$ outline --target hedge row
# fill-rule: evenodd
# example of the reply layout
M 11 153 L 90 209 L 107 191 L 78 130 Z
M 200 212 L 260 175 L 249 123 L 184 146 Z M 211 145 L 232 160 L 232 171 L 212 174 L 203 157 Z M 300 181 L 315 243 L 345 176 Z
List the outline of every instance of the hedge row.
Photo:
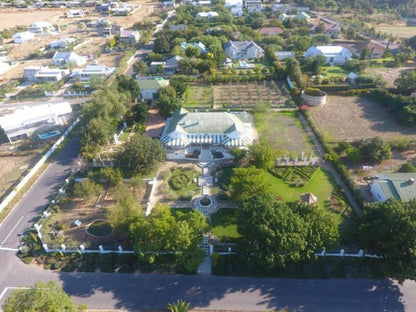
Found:
M 348 170 L 336 152 L 327 144 L 325 140 L 317 129 L 317 128 L 312 119 L 307 111 L 303 111 L 306 118 L 319 141 L 320 141 L 326 152 L 326 153 L 330 155 L 330 159 L 335 168 L 339 175 L 350 191 L 359 205 L 362 206 L 363 204 L 363 199 L 360 191 L 356 187 L 355 183 Z
M 357 89 L 372 89 L 376 87 L 374 84 L 370 84 L 366 83 L 368 84 L 362 84 L 352 85 L 348 84 L 336 85 L 316 85 L 311 87 L 316 88 L 317 88 L 321 90 L 321 91 L 330 92 L 339 92 Z

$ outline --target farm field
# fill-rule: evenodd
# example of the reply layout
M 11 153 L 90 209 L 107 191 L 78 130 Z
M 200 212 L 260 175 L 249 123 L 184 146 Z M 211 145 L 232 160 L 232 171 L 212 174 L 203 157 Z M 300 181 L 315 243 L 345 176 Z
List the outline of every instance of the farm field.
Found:
M 297 119 L 296 112 L 287 112 L 283 113 L 275 112 L 267 112 L 265 113 L 258 113 L 254 115 L 256 129 L 260 138 L 270 142 L 274 149 L 279 151 L 291 153 L 293 152 L 297 153 L 304 152 L 308 154 L 314 151 L 314 148 L 309 137 L 304 130 L 299 120 Z
M 243 109 L 250 108 L 255 108 L 257 105 L 262 103 L 272 107 L 287 107 L 294 104 L 289 102 L 287 95 L 287 90 L 283 89 L 280 84 L 273 81 L 259 81 L 261 82 L 238 83 L 230 83 L 215 85 L 202 84 L 189 86 L 185 96 L 185 107 L 216 108 L 214 109 L 225 108 L 239 108 Z
M 400 75 L 403 71 L 409 70 L 413 69 L 408 67 L 390 68 L 374 67 L 370 67 L 365 70 L 366 73 L 381 75 L 386 82 L 386 86 L 387 88 L 391 88 L 395 87 L 394 82 Z
M 363 138 L 369 138 L 379 136 L 386 140 L 391 140 L 399 137 L 416 138 L 416 130 L 404 127 L 394 120 L 393 116 L 372 100 L 358 97 L 349 97 L 329 96 L 326 105 L 309 109 L 311 115 L 317 127 L 327 140 L 336 142 L 341 141 L 347 141 L 351 142 Z
M 400 38 L 409 38 L 416 35 L 416 27 L 414 26 L 375 26 L 376 30 L 381 32 L 382 33 L 387 33 L 391 34 Z

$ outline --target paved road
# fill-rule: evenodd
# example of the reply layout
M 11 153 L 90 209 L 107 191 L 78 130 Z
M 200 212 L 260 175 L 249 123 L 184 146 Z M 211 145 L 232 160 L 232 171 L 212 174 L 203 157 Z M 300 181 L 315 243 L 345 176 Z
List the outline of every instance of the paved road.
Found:
M 15 252 L 4 248 L 16 248 L 18 243 L 17 234 L 24 231 L 48 202 L 50 193 L 58 183 L 62 181 L 70 167 L 73 166 L 79 151 L 78 137 L 74 137 L 63 151 L 47 169 L 13 212 L 0 227 L 0 265 L 2 272 L 0 276 L 0 304 L 10 293 L 6 287 L 12 287 L 32 285 L 38 280 L 55 280 L 62 284 L 65 291 L 74 297 L 75 301 L 88 304 L 90 308 L 111 309 L 115 308 L 134 309 L 161 309 L 169 302 L 182 298 L 191 303 L 192 307 L 204 309 L 227 309 L 250 310 L 278 309 L 286 307 L 297 311 L 416 311 L 416 282 L 407 282 L 403 287 L 387 280 L 356 280 L 352 279 L 336 280 L 309 280 L 229 277 L 172 275 L 168 274 L 121 274 L 91 273 L 71 273 L 47 271 L 37 267 L 25 265 L 15 256 Z

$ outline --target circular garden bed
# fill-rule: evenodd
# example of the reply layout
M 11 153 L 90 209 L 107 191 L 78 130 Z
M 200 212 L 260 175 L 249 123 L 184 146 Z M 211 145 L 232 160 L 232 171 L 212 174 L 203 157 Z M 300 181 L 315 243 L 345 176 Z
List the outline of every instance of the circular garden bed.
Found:
M 212 201 L 208 197 L 204 197 L 199 200 L 199 204 L 202 206 L 210 206 Z
M 191 181 L 185 174 L 180 174 L 171 178 L 169 181 L 170 186 L 175 190 L 181 190 L 185 188 Z

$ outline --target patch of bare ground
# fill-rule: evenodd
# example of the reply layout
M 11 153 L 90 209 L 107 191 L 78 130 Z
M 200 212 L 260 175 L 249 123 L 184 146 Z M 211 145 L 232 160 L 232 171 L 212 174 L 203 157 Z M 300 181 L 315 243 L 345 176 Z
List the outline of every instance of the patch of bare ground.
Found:
M 381 75 L 386 82 L 386 86 L 387 88 L 391 88 L 395 87 L 394 82 L 400 75 L 403 72 L 409 70 L 414 70 L 414 68 L 409 67 L 389 68 L 371 67 L 366 69 L 366 73 L 369 73 Z
M 399 124 L 389 112 L 384 109 L 377 103 L 369 99 L 358 97 L 351 97 L 329 96 L 326 105 L 310 108 L 310 112 L 314 121 L 320 132 L 330 140 L 337 141 L 347 141 L 351 142 L 363 138 L 367 138 L 379 136 L 386 140 L 392 140 L 401 137 L 416 139 L 416 129 L 405 127 Z
M 150 137 L 154 138 L 155 137 L 159 137 L 166 122 L 164 117 L 160 115 L 157 109 L 150 109 L 149 111 L 145 122 L 146 128 L 145 134 Z

